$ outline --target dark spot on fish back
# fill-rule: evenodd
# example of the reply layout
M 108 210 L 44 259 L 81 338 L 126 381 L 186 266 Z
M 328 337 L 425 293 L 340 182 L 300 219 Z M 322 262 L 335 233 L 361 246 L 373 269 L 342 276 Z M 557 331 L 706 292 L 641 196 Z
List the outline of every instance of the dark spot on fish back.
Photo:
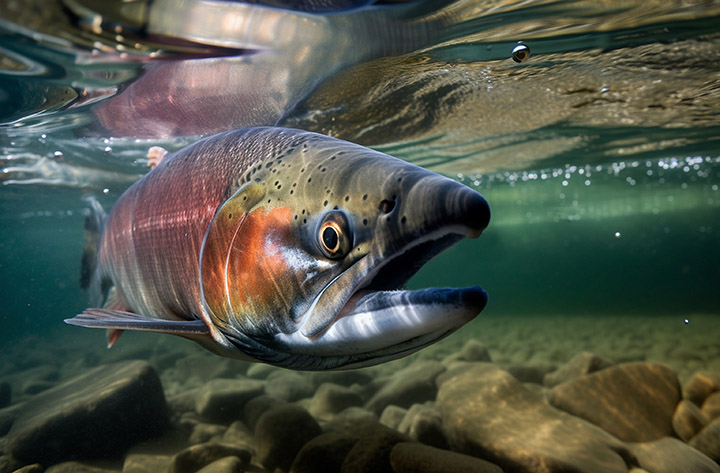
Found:
M 383 199 L 385 200 L 382 200 L 379 206 L 379 210 L 384 213 L 386 214 L 391 213 L 395 206 L 395 202 L 394 198 L 393 200 Z

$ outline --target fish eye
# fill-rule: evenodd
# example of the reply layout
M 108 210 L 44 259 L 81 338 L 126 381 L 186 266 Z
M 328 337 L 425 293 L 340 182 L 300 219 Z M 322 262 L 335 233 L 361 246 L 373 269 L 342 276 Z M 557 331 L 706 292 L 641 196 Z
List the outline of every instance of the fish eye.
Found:
M 338 259 L 342 258 L 348 254 L 352 248 L 353 238 L 347 215 L 341 211 L 330 211 L 324 215 L 318 227 L 317 236 L 320 249 L 324 256 L 331 259 Z

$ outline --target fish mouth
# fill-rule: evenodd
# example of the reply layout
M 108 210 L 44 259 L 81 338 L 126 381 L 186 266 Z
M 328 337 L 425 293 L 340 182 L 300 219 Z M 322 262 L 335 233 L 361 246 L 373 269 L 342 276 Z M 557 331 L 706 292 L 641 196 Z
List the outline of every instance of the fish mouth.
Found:
M 278 334 L 281 343 L 291 347 L 295 355 L 308 357 L 308 365 L 299 369 L 327 369 L 326 363 L 336 369 L 354 368 L 381 363 L 410 354 L 447 336 L 478 315 L 486 305 L 487 293 L 478 286 L 462 288 L 431 288 L 415 290 L 404 289 L 405 284 L 429 260 L 467 236 L 472 236 L 465 227 L 458 226 L 430 233 L 411 242 L 392 255 L 383 257 L 370 253 L 359 260 L 323 289 L 300 322 L 300 329 L 290 334 Z M 314 323 L 313 309 L 333 311 L 329 321 L 321 326 Z M 333 297 L 336 288 L 343 288 L 344 297 Z

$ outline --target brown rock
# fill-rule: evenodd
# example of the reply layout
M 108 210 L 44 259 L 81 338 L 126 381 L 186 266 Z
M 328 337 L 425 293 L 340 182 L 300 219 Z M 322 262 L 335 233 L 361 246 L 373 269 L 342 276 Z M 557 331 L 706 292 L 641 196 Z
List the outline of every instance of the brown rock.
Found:
M 157 374 L 153 367 L 143 360 L 100 366 L 35 396 L 23 405 L 9 434 L 8 450 L 14 457 L 27 463 L 53 464 L 63 460 L 74 458 L 88 459 L 120 456 L 132 445 L 162 433 L 168 426 L 168 413 L 163 391 Z
M 227 428 L 225 425 L 198 423 L 194 425 L 191 435 L 187 441 L 191 444 L 195 444 L 206 443 L 212 441 L 218 441 L 224 434 Z
M 476 340 L 472 339 L 467 341 L 460 351 L 452 354 L 443 359 L 443 365 L 449 365 L 457 361 L 482 362 L 492 362 L 491 357 L 486 347 Z
M 404 369 L 397 372 L 367 403 L 365 408 L 379 415 L 387 405 L 391 404 L 403 407 L 408 407 L 415 403 L 420 403 L 435 399 L 437 391 L 435 380 L 446 368 L 439 362 L 426 360 L 416 362 Z
M 205 443 L 192 446 L 178 453 L 172 458 L 169 473 L 194 473 L 198 470 L 220 459 L 230 456 L 236 457 L 242 461 L 243 468 L 249 463 L 251 456 L 251 452 L 247 449 L 238 446 L 215 443 Z
M 233 456 L 227 456 L 229 457 L 222 458 L 213 462 L 199 470 L 195 473 L 244 473 L 246 464 L 237 457 Z
M 379 420 L 380 424 L 384 425 L 389 428 L 397 430 L 397 428 L 405 417 L 408 411 L 407 409 L 398 406 L 392 405 L 388 405 L 383 411 L 381 415 Z
M 519 381 L 525 383 L 531 383 L 541 385 L 543 382 L 545 375 L 549 373 L 555 367 L 548 365 L 510 365 L 505 369 Z
M 707 398 L 712 392 L 720 391 L 720 375 L 713 372 L 701 371 L 693 374 L 683 386 L 682 388 L 683 398 L 701 407 L 706 397 Z
M 69 461 L 55 464 L 45 470 L 45 473 L 114 473 L 116 470 L 92 465 L 75 461 Z
M 309 441 L 322 433 L 322 429 L 311 415 L 304 409 L 298 406 L 289 404 L 275 406 L 264 412 L 259 418 L 255 427 L 255 439 L 257 447 L 257 455 L 260 462 L 269 471 L 279 468 L 288 471 L 293 463 L 295 457 L 302 447 Z
M 705 400 L 702 405 L 701 411 L 707 419 L 712 420 L 720 416 L 720 390 L 709 395 Z
M 453 450 L 486 459 L 509 471 L 521 473 L 538 473 L 576 471 L 586 473 L 627 473 L 627 467 L 623 457 L 628 457 L 629 453 L 622 443 L 611 435 L 583 420 L 558 410 L 548 405 L 540 394 L 528 390 L 510 374 L 494 365 L 486 363 L 477 363 L 470 369 L 464 369 L 455 376 L 446 380 L 440 387 L 436 403 L 442 414 L 444 429 Z
M 159 455 L 139 453 L 132 453 L 127 455 L 124 461 L 122 473 L 148 473 L 167 472 L 172 460 L 172 456 L 168 455 Z
M 390 462 L 395 473 L 502 473 L 502 469 L 498 466 L 481 459 L 466 455 L 416 443 L 401 442 L 396 444 L 393 448 L 390 455 Z
M 717 462 L 720 462 L 720 418 L 716 418 L 693 438 L 689 443 L 698 450 L 702 452 Z
M 272 372 L 268 377 L 265 386 L 265 392 L 271 396 L 284 401 L 291 402 L 304 398 L 311 397 L 314 392 L 314 385 L 308 376 L 296 372 L 285 370 Z
M 363 399 L 357 392 L 347 387 L 329 383 L 323 383 L 318 388 L 310 403 L 309 410 L 311 414 L 317 418 L 328 418 L 348 407 L 355 406 L 359 406 L 363 404 Z
M 36 464 L 27 465 L 14 471 L 13 473 L 44 473 L 45 469 L 42 465 L 36 463 Z
M 708 424 L 709 420 L 704 416 L 699 408 L 695 404 L 685 400 L 681 400 L 678 404 L 672 419 L 673 428 L 676 434 L 683 440 L 687 442 Z
M 441 413 L 433 403 L 424 403 L 411 406 L 404 418 L 397 428 L 400 433 L 406 434 L 413 439 L 428 445 L 443 449 L 449 449 L 449 444 L 443 430 Z
M 543 383 L 546 387 L 553 387 L 564 382 L 595 372 L 613 365 L 612 361 L 589 352 L 584 352 L 575 356 L 570 360 L 555 371 L 548 373 L 544 376 Z
M 344 460 L 340 472 L 343 473 L 394 473 L 390 462 L 390 453 L 395 444 L 401 442 L 410 441 L 407 437 L 393 430 L 379 424 L 374 425 L 374 426 L 364 429 L 360 437 L 350 450 Z
M 240 418 L 246 403 L 262 393 L 264 387 L 261 381 L 246 379 L 213 379 L 202 387 L 199 391 L 196 398 L 195 409 L 199 415 L 209 420 L 229 423 Z
M 701 452 L 674 438 L 665 437 L 652 442 L 632 444 L 629 445 L 631 451 L 635 456 L 640 467 L 653 473 L 720 473 L 720 467 L 712 460 Z
M 240 421 L 234 422 L 228 427 L 223 436 L 222 443 L 234 445 L 242 447 L 252 451 L 254 455 L 256 449 L 254 439 L 248 427 Z
M 617 365 L 561 384 L 552 389 L 549 401 L 553 406 L 594 423 L 622 440 L 633 442 L 643 442 L 655 440 L 673 434 L 672 417 L 680 398 L 680 387 L 676 376 L 670 367 L 657 363 L 636 362 Z
M 378 423 L 378 416 L 371 412 L 361 407 L 350 407 L 335 415 L 330 421 L 323 423 L 323 429 L 326 431 L 352 432 L 360 426 L 373 425 Z
M 250 430 L 254 430 L 257 421 L 263 413 L 273 407 L 281 405 L 286 405 L 287 403 L 276 398 L 266 395 L 260 395 L 248 401 L 243 410 L 243 417 L 244 423 L 248 426 Z
M 290 469 L 290 473 L 315 473 L 319 472 L 330 473 L 335 473 L 340 472 L 341 467 L 345 458 L 359 438 L 358 434 L 335 432 L 326 432 L 314 438 L 305 444 L 298 453 Z

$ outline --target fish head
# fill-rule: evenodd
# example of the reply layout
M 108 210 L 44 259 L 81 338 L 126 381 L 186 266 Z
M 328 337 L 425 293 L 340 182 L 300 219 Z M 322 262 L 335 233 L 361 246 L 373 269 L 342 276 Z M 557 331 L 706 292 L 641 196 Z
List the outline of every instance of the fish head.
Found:
M 478 237 L 490 221 L 489 205 L 479 193 L 451 179 L 362 146 L 308 132 L 298 132 L 280 146 L 275 142 L 274 151 L 242 176 L 239 188 L 218 211 L 202 245 L 201 270 L 204 304 L 222 342 L 252 359 L 288 368 L 310 370 L 350 368 L 368 366 L 404 356 L 441 339 L 475 317 L 484 307 L 488 296 L 480 287 L 403 290 L 405 284 L 429 259 L 466 237 Z

